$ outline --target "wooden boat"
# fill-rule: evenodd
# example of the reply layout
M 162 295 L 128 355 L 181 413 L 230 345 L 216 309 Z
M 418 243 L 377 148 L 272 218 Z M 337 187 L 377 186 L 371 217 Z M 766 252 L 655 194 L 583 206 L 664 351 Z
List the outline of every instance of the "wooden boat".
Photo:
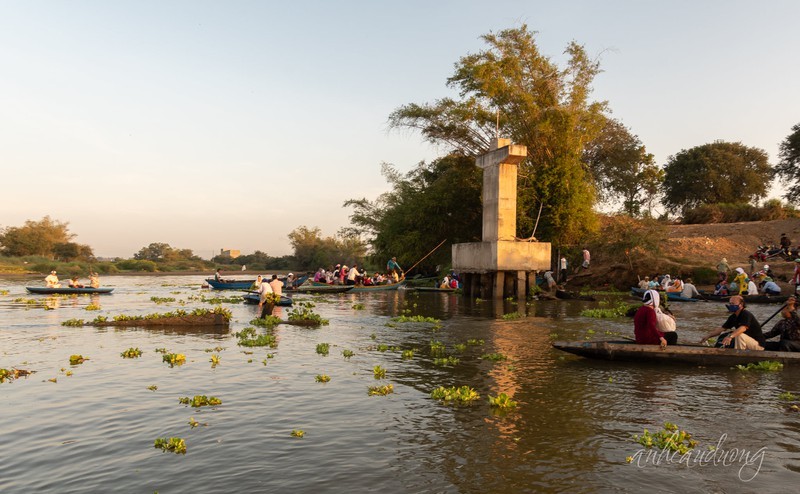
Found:
M 662 298 L 666 295 L 669 301 L 690 302 L 696 302 L 702 300 L 701 299 L 682 297 L 679 292 L 670 292 L 658 291 Z M 631 295 L 641 298 L 644 294 L 646 290 L 636 287 L 631 287 Z
M 260 300 L 260 297 L 258 293 L 248 293 L 242 296 L 245 304 L 258 304 Z M 293 302 L 291 298 L 281 294 L 281 298 L 279 302 L 274 305 L 276 306 L 292 306 Z
M 657 363 L 677 363 L 707 366 L 729 366 L 740 365 L 765 361 L 777 361 L 787 364 L 800 366 L 800 352 L 757 351 L 753 350 L 740 350 L 725 348 L 718 348 L 695 345 L 673 345 L 662 349 L 659 345 L 640 345 L 630 341 L 557 341 L 552 343 L 554 348 L 570 353 L 588 358 L 606 360 Z
M 430 287 L 414 287 L 413 290 L 427 292 L 439 292 L 452 293 L 456 293 L 459 289 L 448 288 Z
M 218 290 L 245 290 L 250 289 L 253 285 L 257 279 L 245 280 L 225 280 L 221 282 L 217 281 L 211 278 L 205 280 L 211 288 Z
M 746 304 L 756 304 L 785 303 L 788 299 L 790 295 L 775 295 L 757 294 L 755 295 L 744 295 L 744 297 Z M 714 294 L 701 292 L 701 295 L 710 301 L 728 302 L 731 296 L 732 295 L 716 295 Z
M 314 282 L 310 282 L 299 286 L 286 292 L 295 293 L 316 294 L 341 293 L 351 291 L 355 286 L 319 284 Z
M 374 286 L 352 285 L 330 285 L 318 282 L 312 282 L 312 286 L 319 287 L 327 286 L 332 287 L 348 287 L 351 293 L 363 293 L 381 291 L 387 291 L 396 290 L 405 285 L 405 280 L 402 280 L 397 283 L 373 285 Z
M 96 288 L 89 287 L 79 288 L 62 287 L 58 288 L 42 287 L 26 287 L 27 291 L 34 294 L 110 294 L 115 288 L 104 287 Z

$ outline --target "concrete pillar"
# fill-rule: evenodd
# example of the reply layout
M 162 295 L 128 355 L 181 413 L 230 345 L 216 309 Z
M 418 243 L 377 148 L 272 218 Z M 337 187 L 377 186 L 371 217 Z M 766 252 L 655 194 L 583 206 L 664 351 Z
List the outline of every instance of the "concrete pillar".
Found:
M 517 271 L 516 288 L 516 297 L 518 301 L 526 299 L 527 295 L 526 285 L 527 283 L 527 276 L 525 271 Z
M 505 285 L 505 273 L 502 271 L 497 271 L 494 276 L 494 285 L 492 291 L 492 298 L 497 299 L 502 299 L 503 297 Z
M 505 272 L 504 275 L 505 279 L 503 289 L 503 298 L 513 297 L 515 293 L 515 279 L 514 272 Z

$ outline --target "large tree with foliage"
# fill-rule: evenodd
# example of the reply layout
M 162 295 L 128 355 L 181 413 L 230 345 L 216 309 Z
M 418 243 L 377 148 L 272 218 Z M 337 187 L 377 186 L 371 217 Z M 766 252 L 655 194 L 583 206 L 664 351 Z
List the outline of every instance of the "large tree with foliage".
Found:
M 294 257 L 297 267 L 302 270 L 315 270 L 321 267 L 328 268 L 337 262 L 344 263 L 361 263 L 365 257 L 367 248 L 365 243 L 357 237 L 347 232 L 341 232 L 335 237 L 323 237 L 318 227 L 309 228 L 305 226 L 300 226 L 287 235 L 294 250 Z
M 749 204 L 765 196 L 772 178 L 772 169 L 768 161 L 768 155 L 764 150 L 746 146 L 739 142 L 735 143 L 718 141 L 681 151 L 677 154 L 669 157 L 665 167 L 664 188 L 664 205 L 685 211 L 698 205 L 720 203 Z
M 590 102 L 591 84 L 600 70 L 598 63 L 590 58 L 582 46 L 574 42 L 565 49 L 567 60 L 562 68 L 538 50 L 533 33 L 524 26 L 482 36 L 489 48 L 474 54 L 464 56 L 456 63 L 455 72 L 446 83 L 460 93 L 460 99 L 445 98 L 428 104 L 408 104 L 394 111 L 389 117 L 390 127 L 416 129 L 430 142 L 447 146 L 466 156 L 474 157 L 490 150 L 491 139 L 498 133 L 528 147 L 529 156 L 519 167 L 517 236 L 526 237 L 532 234 L 539 206 L 543 206 L 537 237 L 561 243 L 574 242 L 596 227 L 596 218 L 592 210 L 595 200 L 595 187 L 581 158 L 586 144 L 598 136 L 606 120 L 606 102 Z
M 800 202 L 800 122 L 792 127 L 791 132 L 780 145 L 779 152 L 780 161 L 775 168 L 776 175 L 782 179 L 785 184 L 789 186 L 784 197 L 789 201 L 796 203 Z
M 53 257 L 56 246 L 60 244 L 68 244 L 75 235 L 68 232 L 68 223 L 51 219 L 48 215 L 38 221 L 28 220 L 22 227 L 6 227 L 0 234 L 0 245 L 2 245 L 2 254 L 9 256 L 21 256 L 36 255 L 48 257 Z
M 663 181 L 664 173 L 655 163 L 653 155 L 648 153 L 638 137 L 632 134 L 629 129 L 616 120 L 608 119 L 599 136 L 588 144 L 584 151 L 583 158 L 593 175 L 597 187 L 599 200 L 608 204 L 621 204 L 621 210 L 631 216 L 637 216 L 645 212 L 649 215 Z
M 400 264 L 407 268 L 421 258 L 443 240 L 448 241 L 421 265 L 424 271 L 438 264 L 447 264 L 450 260 L 450 245 L 454 243 L 480 241 L 482 220 L 481 199 L 482 175 L 473 158 L 461 155 L 450 155 L 427 164 L 423 162 L 405 175 L 401 174 L 392 166 L 383 164 L 383 174 L 391 186 L 391 190 L 372 202 L 365 199 L 347 201 L 344 205 L 355 208 L 350 222 L 360 231 L 369 233 L 369 241 L 373 247 L 375 264 L 383 265 L 391 256 L 397 256 Z
M 156 242 L 140 249 L 133 257 L 137 260 L 147 260 L 157 262 L 190 261 L 200 261 L 199 256 L 195 255 L 191 249 L 177 249 L 172 247 L 166 243 L 160 243 Z

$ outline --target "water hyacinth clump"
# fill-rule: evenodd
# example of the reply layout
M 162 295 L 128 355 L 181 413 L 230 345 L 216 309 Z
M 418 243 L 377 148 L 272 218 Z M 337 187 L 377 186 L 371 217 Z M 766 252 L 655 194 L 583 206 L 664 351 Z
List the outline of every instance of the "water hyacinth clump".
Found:
M 447 356 L 449 357 L 435 358 L 432 363 L 436 366 L 455 366 L 460 363 L 460 359 L 456 357 L 452 356 Z
M 345 359 L 348 359 L 355 355 L 355 354 L 353 351 L 346 349 L 342 351 L 342 354 Z
M 179 398 L 179 403 L 189 405 L 193 407 L 212 406 L 221 405 L 223 401 L 213 396 L 209 397 L 205 395 L 196 395 L 192 398 L 186 397 Z
M 323 374 L 322 374 L 315 376 L 315 382 L 325 383 L 329 382 L 331 379 L 329 375 Z
M 386 369 L 385 369 L 379 365 L 376 365 L 373 369 L 373 374 L 375 379 L 384 379 L 386 375 Z
M 759 371 L 775 372 L 783 370 L 784 364 L 778 361 L 762 361 L 757 363 L 750 363 L 746 365 L 737 365 L 736 368 L 742 371 L 748 371 L 752 370 Z
M 480 395 L 472 388 L 468 386 L 454 387 L 445 388 L 440 386 L 434 389 L 431 393 L 431 398 L 438 400 L 446 404 L 469 404 L 480 398 Z
M 383 396 L 394 393 L 394 389 L 392 384 L 388 384 L 381 386 L 370 386 L 368 389 L 368 396 Z
M 186 446 L 185 442 L 182 438 L 174 437 L 168 438 L 158 438 L 155 440 L 154 447 L 162 450 L 166 452 L 169 451 L 178 454 L 186 454 Z
M 502 354 L 498 353 L 488 353 L 490 354 L 485 354 L 481 356 L 481 359 L 486 360 L 494 361 L 495 362 L 508 359 L 508 357 Z
M 280 323 L 282 321 L 278 316 L 269 315 L 262 319 L 258 318 L 254 319 L 249 322 L 250 325 L 266 328 L 272 328 Z
M 81 355 L 72 355 L 69 357 L 69 361 L 70 365 L 78 365 L 83 363 L 85 361 L 90 359 Z
M 176 353 L 165 353 L 162 357 L 162 361 L 169 364 L 170 367 L 178 366 L 183 365 L 186 361 L 186 357 L 184 354 Z
M 330 343 L 320 343 L 316 345 L 316 353 L 325 356 L 329 354 Z
M 496 408 L 503 410 L 507 410 L 511 409 L 516 408 L 518 404 L 514 401 L 505 393 L 499 393 L 497 397 L 488 396 L 488 400 L 491 407 Z
M 62 326 L 71 327 L 81 327 L 85 324 L 83 319 L 68 319 L 70 320 L 63 321 L 61 324 Z
M 658 450 L 666 450 L 677 452 L 680 454 L 684 454 L 697 446 L 697 441 L 693 440 L 691 435 L 685 431 L 679 430 L 678 426 L 668 422 L 664 422 L 664 429 L 655 433 L 650 433 L 646 428 L 641 436 L 635 435 L 634 440 L 646 448 L 654 448 Z
M 132 347 L 127 350 L 122 352 L 121 355 L 124 358 L 136 358 L 140 357 L 143 353 L 139 348 L 134 348 Z

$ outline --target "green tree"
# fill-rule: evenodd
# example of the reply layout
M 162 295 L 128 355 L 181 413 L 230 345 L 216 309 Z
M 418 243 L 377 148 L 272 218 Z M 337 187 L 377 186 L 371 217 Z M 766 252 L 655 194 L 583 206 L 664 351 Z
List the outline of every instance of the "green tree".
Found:
M 581 159 L 585 144 L 597 138 L 605 122 L 606 102 L 590 102 L 591 85 L 600 68 L 597 62 L 590 59 L 581 45 L 571 42 L 566 49 L 567 62 L 561 67 L 539 52 L 533 33 L 524 26 L 483 35 L 489 49 L 463 57 L 456 63 L 455 72 L 446 83 L 460 93 L 460 99 L 445 98 L 430 104 L 408 104 L 394 111 L 389 118 L 390 127 L 416 129 L 430 142 L 451 147 L 463 155 L 474 157 L 489 150 L 491 141 L 497 132 L 528 148 L 529 157 L 519 166 L 517 236 L 526 237 L 532 234 L 539 206 L 543 206 L 538 236 L 560 243 L 572 243 L 597 227 L 597 219 L 592 209 L 595 201 L 595 187 Z
M 676 156 L 670 156 L 665 167 L 664 188 L 664 204 L 682 211 L 704 204 L 729 203 L 736 204 L 750 204 L 766 195 L 772 176 L 772 170 L 768 162 L 767 152 L 758 148 L 748 147 L 739 142 L 735 143 L 719 141 L 680 151 Z
M 789 186 L 784 196 L 788 201 L 796 203 L 800 202 L 800 122 L 792 127 L 792 131 L 779 146 L 779 156 L 780 160 L 775 169 L 776 175 L 781 178 L 785 185 Z
M 482 220 L 481 198 L 482 172 L 475 164 L 473 158 L 461 155 L 450 155 L 427 164 L 423 162 L 405 175 L 400 174 L 391 165 L 383 164 L 383 174 L 391 186 L 391 190 L 372 202 L 363 199 L 346 201 L 344 205 L 355 208 L 350 220 L 359 230 L 367 233 L 369 242 L 373 248 L 373 262 L 382 267 L 391 256 L 397 256 L 400 264 L 406 267 L 420 259 L 442 240 L 449 241 L 420 266 L 425 271 L 438 264 L 449 265 L 451 253 L 451 243 L 480 241 Z
M 163 243 L 152 243 L 147 246 L 142 248 L 136 253 L 132 257 L 137 260 L 162 261 L 168 260 L 172 255 L 173 249 L 169 244 Z
M 0 245 L 2 245 L 2 254 L 9 256 L 21 256 L 36 255 L 48 257 L 53 257 L 55 245 L 68 243 L 75 235 L 69 233 L 67 222 L 61 222 L 46 216 L 40 221 L 27 220 L 22 227 L 6 227 L 0 234 Z
M 655 165 L 653 154 L 648 153 L 638 137 L 634 135 L 621 123 L 609 118 L 598 137 L 588 144 L 582 157 L 594 176 L 600 200 L 608 204 L 621 202 L 621 210 L 631 216 L 639 216 L 645 207 L 649 216 L 663 180 L 664 172 Z
M 317 227 L 311 228 L 300 226 L 287 235 L 294 250 L 294 260 L 298 269 L 305 270 L 315 270 L 321 267 L 328 267 L 337 262 L 351 263 L 361 263 L 366 253 L 366 244 L 356 236 L 351 233 L 341 234 L 335 237 L 322 237 L 321 230 Z

